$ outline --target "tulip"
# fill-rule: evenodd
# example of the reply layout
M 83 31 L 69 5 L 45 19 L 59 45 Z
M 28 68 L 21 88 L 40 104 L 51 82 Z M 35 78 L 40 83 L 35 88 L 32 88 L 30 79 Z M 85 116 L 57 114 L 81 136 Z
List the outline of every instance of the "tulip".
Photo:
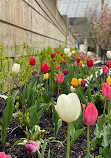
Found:
M 35 70 L 33 70 L 32 75 L 36 75 L 37 73 L 37 71 Z
M 51 53 L 51 58 L 54 58 L 55 57 L 55 53 Z
M 64 79 L 64 74 L 59 73 L 57 74 L 56 75 L 57 79 L 57 83 L 60 83 L 58 84 L 63 83 Z
M 87 53 L 87 56 L 91 57 L 92 54 L 89 50 Z
M 42 63 L 41 66 L 41 71 L 45 73 L 47 73 L 49 68 L 48 64 L 46 63 Z
M 105 74 L 109 71 L 108 70 L 107 66 L 102 66 L 103 74 Z
M 76 55 L 77 59 L 79 56 L 77 53 Z
M 36 60 L 33 56 L 31 59 L 30 57 L 30 65 L 35 65 Z
M 87 154 L 91 153 L 89 152 L 90 150 L 89 135 L 89 126 L 95 123 L 97 119 L 98 115 L 98 112 L 94 104 L 92 103 L 87 103 L 87 107 L 85 110 L 86 105 L 84 104 L 82 104 L 83 110 L 84 112 L 83 117 L 83 121 L 87 126 Z
M 12 68 L 12 72 L 14 73 L 18 73 L 20 70 L 20 64 L 16 63 L 15 62 Z
M 78 80 L 79 85 L 81 85 L 82 78 L 81 80 L 81 78 L 79 79 Z
M 72 51 L 72 54 L 75 54 L 75 51 Z
M 73 54 L 72 53 L 70 57 L 73 58 Z
M 93 60 L 91 59 L 87 59 L 87 65 L 89 68 L 93 66 Z
M 110 62 L 108 61 L 107 60 L 106 66 L 109 68 L 111 68 L 111 60 Z
M 106 83 L 102 83 L 102 93 L 105 98 L 109 100 L 111 100 L 111 88 L 110 84 Z M 110 79 L 110 81 L 111 81 L 111 80 Z
M 71 62 L 74 62 L 74 59 L 72 57 Z
M 64 69 L 63 72 L 64 75 L 67 75 L 68 74 L 68 70 L 66 69 Z
M 96 54 L 94 52 L 93 57 L 96 57 Z
M 66 48 L 65 47 L 64 52 L 66 55 L 70 53 L 70 48 Z
M 59 116 L 63 121 L 67 122 L 67 158 L 71 157 L 70 156 L 70 122 L 77 120 L 80 115 L 81 111 L 81 108 L 80 101 L 77 95 L 75 94 L 77 93 L 69 93 L 68 95 L 64 94 L 62 94 L 58 97 L 56 107 L 55 105 L 55 110 L 56 110 Z
M 111 78 L 110 77 L 106 79 L 106 82 L 109 84 L 111 84 Z
M 76 91 L 75 90 L 75 89 L 72 85 L 70 88 L 71 93 L 72 92 Z
M 108 59 L 111 59 L 111 50 L 110 50 L 106 52 L 106 55 Z
M 111 100 L 111 85 L 107 83 L 102 83 L 102 93 L 105 98 L 109 100 Z M 110 107 L 110 103 L 109 101 L 108 108 L 108 127 L 109 125 L 109 119 Z M 104 106 L 104 111 L 105 111 L 105 107 Z M 104 112 L 104 113 L 105 113 L 105 112 Z
M 63 56 L 63 53 L 61 53 L 61 56 Z
M 0 152 L 0 158 L 12 158 L 11 155 L 5 155 L 5 153 L 4 152 Z M 15 156 L 15 158 L 16 158 L 16 157 Z
M 29 143 L 25 145 L 25 148 L 29 150 L 28 153 L 28 154 L 32 156 L 32 154 L 33 156 L 35 152 L 38 151 L 39 151 L 40 147 L 37 142 L 29 140 L 31 141 L 27 142 Z
M 59 71 L 60 67 L 60 64 L 57 64 L 57 68 Z
M 57 53 L 59 54 L 61 52 L 58 51 Z
M 85 87 L 85 80 L 83 78 L 81 81 L 81 86 L 84 87 Z
M 76 61 L 78 64 L 80 62 L 80 58 L 77 58 Z
M 74 79 L 73 77 L 72 82 L 73 87 L 77 87 L 78 85 L 77 79 L 75 77 Z
M 45 75 L 44 73 L 44 78 L 46 81 L 49 77 L 49 74 L 47 73 Z
M 64 59 L 61 59 L 61 64 L 65 64 L 65 63 Z
M 81 67 L 83 65 L 83 61 L 80 61 L 79 64 Z
M 94 104 L 93 103 L 89 103 L 88 102 L 87 107 L 85 110 L 86 105 L 84 104 L 82 104 L 83 109 L 84 113 L 83 118 L 83 122 L 87 125 L 91 125 L 95 123 L 97 119 L 98 115 L 98 112 Z

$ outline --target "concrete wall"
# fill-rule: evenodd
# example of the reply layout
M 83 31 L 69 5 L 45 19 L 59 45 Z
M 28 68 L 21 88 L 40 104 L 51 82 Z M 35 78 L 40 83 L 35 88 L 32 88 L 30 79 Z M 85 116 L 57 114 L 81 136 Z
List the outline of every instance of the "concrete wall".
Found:
M 6 46 L 6 56 L 10 56 L 13 57 L 14 53 L 9 52 L 11 45 L 12 45 L 16 42 L 20 41 L 21 42 L 26 42 L 31 45 L 35 46 L 39 49 L 41 49 L 44 47 L 50 46 L 52 47 L 56 47 L 60 44 L 65 46 L 66 34 L 67 30 L 65 24 L 56 7 L 53 1 L 51 0 L 0 0 L 0 43 L 4 43 Z M 75 46 L 75 41 L 70 33 L 69 32 L 69 37 L 67 42 L 69 46 Z

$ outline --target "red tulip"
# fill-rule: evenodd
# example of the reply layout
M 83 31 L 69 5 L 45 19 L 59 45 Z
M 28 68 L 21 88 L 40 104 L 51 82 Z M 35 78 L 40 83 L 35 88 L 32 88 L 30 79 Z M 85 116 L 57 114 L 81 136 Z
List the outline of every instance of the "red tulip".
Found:
M 77 59 L 79 56 L 77 53 L 76 55 Z
M 30 57 L 30 65 L 35 65 L 36 60 L 33 56 L 31 59 Z
M 58 51 L 57 53 L 59 54 L 61 52 Z
M 111 100 L 111 88 L 110 84 L 106 83 L 102 83 L 102 92 L 103 96 L 109 100 Z
M 55 57 L 55 53 L 51 53 L 51 58 L 54 58 Z
M 45 73 L 47 73 L 49 68 L 48 64 L 46 63 L 42 63 L 41 66 L 41 71 Z
M 60 83 L 58 84 L 63 83 L 64 79 L 64 74 L 59 73 L 57 74 L 56 75 L 57 79 L 57 83 Z
M 111 60 L 109 64 L 109 61 L 107 61 L 106 66 L 109 68 L 111 68 Z
M 87 65 L 88 67 L 92 67 L 93 65 L 93 60 L 91 59 L 87 59 Z
M 94 104 L 93 103 L 89 103 L 88 102 L 87 107 L 85 110 L 86 105 L 84 104 L 82 104 L 83 110 L 84 111 L 83 118 L 83 122 L 87 125 L 91 125 L 95 123 L 97 119 L 98 115 L 98 112 Z
M 61 53 L 61 56 L 63 56 L 63 53 Z
M 71 54 L 71 58 L 73 58 L 73 54 Z
M 102 66 L 103 74 L 105 74 L 109 71 L 108 70 L 107 66 Z
M 80 58 L 77 58 L 76 61 L 78 64 L 80 62 Z

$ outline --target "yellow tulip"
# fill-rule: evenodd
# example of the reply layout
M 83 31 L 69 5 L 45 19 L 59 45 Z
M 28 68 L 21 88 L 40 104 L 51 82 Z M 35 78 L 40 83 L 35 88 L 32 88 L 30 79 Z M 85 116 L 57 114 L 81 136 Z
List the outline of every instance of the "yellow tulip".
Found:
M 79 64 L 81 67 L 83 65 L 83 61 L 80 61 Z
M 106 81 L 108 84 L 111 84 L 111 77 L 109 78 L 107 78 Z
M 82 78 L 81 80 L 81 78 L 79 79 L 78 80 L 79 85 L 81 85 Z
M 44 73 L 44 78 L 46 81 L 49 77 L 49 74 L 47 73 L 45 75 Z
M 93 61 L 94 62 L 95 62 L 94 58 Z
M 72 82 L 73 87 L 77 87 L 78 85 L 77 79 L 75 77 L 74 79 L 73 77 Z

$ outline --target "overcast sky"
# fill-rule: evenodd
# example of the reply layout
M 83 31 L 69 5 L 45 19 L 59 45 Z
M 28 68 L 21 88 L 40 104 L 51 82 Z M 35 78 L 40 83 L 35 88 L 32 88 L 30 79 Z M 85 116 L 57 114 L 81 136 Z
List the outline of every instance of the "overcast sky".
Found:
M 100 0 L 58 0 L 58 9 L 61 15 L 66 15 L 67 13 L 68 17 L 83 17 L 88 13 L 91 8 L 93 9 L 97 8 L 100 12 L 101 5 L 100 2 L 102 1 Z M 105 3 L 108 3 L 109 7 L 111 7 L 111 0 L 104 0 Z

